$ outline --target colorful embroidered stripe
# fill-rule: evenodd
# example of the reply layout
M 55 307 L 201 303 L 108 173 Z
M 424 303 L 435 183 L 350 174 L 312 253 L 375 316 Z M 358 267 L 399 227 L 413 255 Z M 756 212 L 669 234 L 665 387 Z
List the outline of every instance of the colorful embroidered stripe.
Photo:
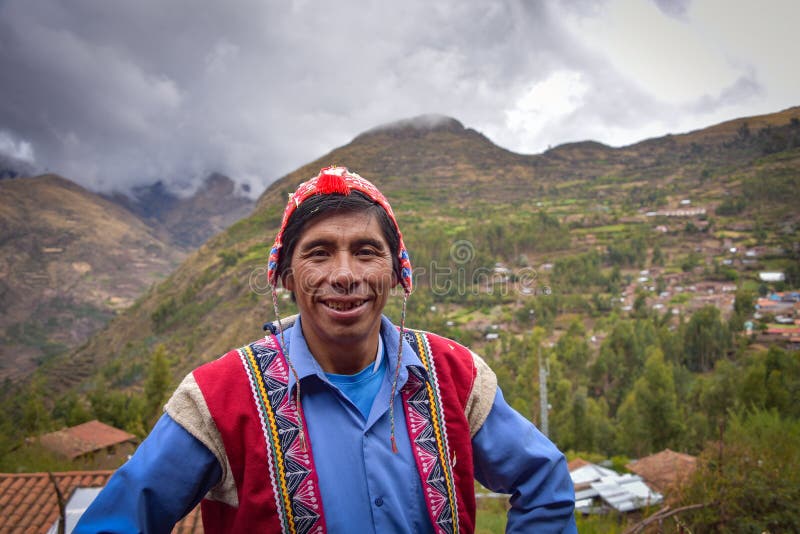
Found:
M 437 443 L 437 449 L 445 478 L 449 504 L 451 509 L 453 524 L 453 531 L 458 533 L 458 513 L 452 469 L 447 453 L 449 446 L 444 425 L 444 413 L 440 401 L 440 395 L 436 373 L 431 354 L 431 349 L 423 333 L 415 331 L 413 333 L 416 339 L 419 357 L 428 373 L 430 378 L 425 384 L 428 397 L 431 404 L 431 419 Z
M 270 466 L 270 473 L 278 511 L 281 518 L 282 530 L 296 534 L 294 519 L 292 515 L 291 502 L 286 483 L 283 455 L 278 436 L 277 427 L 273 410 L 266 392 L 262 374 L 254 356 L 251 345 L 239 351 L 245 365 L 247 373 L 251 380 L 255 400 L 263 421 L 264 414 L 269 424 L 264 430 L 271 458 L 277 471 L 277 481 L 272 466 Z M 276 486 L 275 481 L 280 483 L 279 492 Z

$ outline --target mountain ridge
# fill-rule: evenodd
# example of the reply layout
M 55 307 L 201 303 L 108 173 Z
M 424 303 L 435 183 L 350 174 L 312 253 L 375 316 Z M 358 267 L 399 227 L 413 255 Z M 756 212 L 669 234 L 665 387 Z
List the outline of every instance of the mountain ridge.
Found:
M 750 177 L 797 164 L 799 144 L 782 147 L 783 159 L 769 159 L 758 132 L 744 140 L 730 123 L 712 136 L 704 132 L 647 140 L 627 147 L 606 149 L 593 144 L 570 144 L 553 153 L 533 156 L 519 155 L 492 144 L 486 137 L 450 122 L 443 128 L 415 129 L 412 136 L 398 135 L 397 130 L 373 129 L 275 181 L 261 194 L 253 214 L 203 244 L 169 278 L 142 297 L 135 306 L 116 318 L 70 358 L 73 367 L 85 370 L 71 375 L 59 364 L 52 372 L 60 377 L 56 389 L 65 389 L 91 377 L 89 370 L 101 368 L 110 361 L 108 346 L 117 348 L 113 360 L 123 365 L 126 383 L 135 384 L 142 377 L 130 366 L 145 359 L 157 341 L 168 345 L 177 376 L 231 348 L 258 337 L 261 323 L 272 316 L 265 292 L 263 269 L 272 237 L 279 226 L 287 195 L 300 183 L 332 163 L 344 165 L 375 182 L 392 202 L 414 257 L 428 261 L 436 254 L 447 254 L 447 243 L 471 225 L 492 224 L 503 230 L 492 218 L 512 224 L 523 213 L 548 210 L 536 219 L 551 228 L 548 248 L 519 251 L 531 261 L 549 263 L 565 254 L 597 250 L 595 228 L 613 228 L 624 216 L 642 226 L 648 221 L 643 212 L 690 197 L 712 209 L 733 193 L 740 194 Z M 793 112 L 758 117 L 761 127 L 788 134 L 794 131 Z M 779 198 L 781 209 L 762 212 L 764 217 L 792 217 L 792 207 Z M 595 159 L 589 154 L 570 159 L 572 150 L 601 150 L 607 157 Z M 690 254 L 691 240 L 676 240 L 674 254 Z M 434 235 L 440 244 L 425 245 Z M 571 206 L 584 206 L 577 214 Z
M 3 342 L 0 347 L 0 377 L 16 377 L 34 369 L 33 362 L 76 347 L 92 332 L 104 324 L 110 315 L 130 305 L 147 286 L 168 273 L 185 254 L 170 247 L 139 219 L 123 208 L 62 177 L 49 175 L 0 181 L 0 293 L 3 297 L 0 318 Z

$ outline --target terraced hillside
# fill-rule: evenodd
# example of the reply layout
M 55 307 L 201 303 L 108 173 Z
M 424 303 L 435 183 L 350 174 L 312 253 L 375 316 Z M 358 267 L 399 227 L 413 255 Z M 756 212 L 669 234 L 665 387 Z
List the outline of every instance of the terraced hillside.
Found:
M 619 149 L 588 142 L 560 146 L 540 155 L 516 155 L 492 144 L 486 137 L 448 118 L 407 121 L 374 129 L 275 182 L 260 198 L 255 213 L 207 242 L 174 272 L 78 351 L 48 372 L 58 391 L 74 387 L 104 368 L 105 378 L 118 387 L 135 387 L 143 379 L 146 360 L 158 342 L 167 345 L 175 380 L 196 365 L 260 335 L 260 324 L 271 318 L 262 269 L 270 242 L 277 228 L 287 193 L 322 167 L 334 163 L 348 166 L 374 181 L 392 200 L 416 265 L 419 289 L 412 298 L 411 324 L 436 327 L 480 345 L 486 340 L 482 329 L 497 326 L 514 333 L 530 327 L 514 317 L 546 301 L 544 287 L 559 307 L 552 313 L 558 327 L 586 314 L 586 328 L 593 329 L 590 311 L 632 308 L 639 285 L 647 291 L 646 304 L 681 310 L 701 306 L 696 294 L 676 296 L 675 288 L 728 279 L 735 284 L 754 284 L 757 277 L 751 263 L 724 263 L 731 248 L 762 247 L 761 268 L 783 268 L 797 253 L 799 215 L 795 202 L 800 165 L 799 107 L 771 115 L 737 120 L 695 132 L 649 140 Z M 434 284 L 432 275 L 437 267 L 448 268 L 455 278 L 463 269 L 468 280 L 445 291 Z M 585 285 L 569 278 L 589 262 L 598 274 L 616 281 Z M 507 278 L 506 290 L 491 292 L 486 280 L 473 275 L 490 272 L 493 285 Z M 467 243 L 468 265 L 452 255 L 455 243 Z M 729 302 L 720 296 L 719 306 L 728 314 Z M 682 216 L 669 212 L 694 208 Z

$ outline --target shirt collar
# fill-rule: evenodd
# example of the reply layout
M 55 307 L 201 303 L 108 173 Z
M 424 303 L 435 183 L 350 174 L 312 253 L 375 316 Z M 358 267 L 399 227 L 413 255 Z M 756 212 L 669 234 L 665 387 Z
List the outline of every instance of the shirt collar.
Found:
M 284 332 L 284 336 L 286 345 L 285 350 L 301 381 L 310 376 L 315 376 L 324 381 L 328 381 L 323 370 L 308 348 L 301 326 L 302 319 L 299 315 L 293 326 Z M 397 367 L 397 349 L 400 336 L 398 329 L 386 316 L 382 315 L 378 357 L 375 365 L 380 365 L 380 355 L 386 356 L 389 376 L 393 376 Z M 401 367 L 398 377 L 398 390 L 404 385 L 408 377 L 408 367 L 413 366 L 417 367 L 426 375 L 424 367 L 420 359 L 405 339 L 402 340 L 402 358 Z M 294 374 L 290 371 L 288 384 L 290 391 L 294 386 L 296 382 Z

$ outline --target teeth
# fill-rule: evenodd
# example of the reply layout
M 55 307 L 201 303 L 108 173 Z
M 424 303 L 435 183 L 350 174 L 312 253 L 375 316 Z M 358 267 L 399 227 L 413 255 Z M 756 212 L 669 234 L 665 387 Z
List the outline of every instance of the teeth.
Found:
M 350 303 L 346 303 L 328 301 L 324 303 L 326 306 L 337 311 L 346 311 L 362 305 L 365 302 L 362 300 L 361 301 L 357 301 Z

